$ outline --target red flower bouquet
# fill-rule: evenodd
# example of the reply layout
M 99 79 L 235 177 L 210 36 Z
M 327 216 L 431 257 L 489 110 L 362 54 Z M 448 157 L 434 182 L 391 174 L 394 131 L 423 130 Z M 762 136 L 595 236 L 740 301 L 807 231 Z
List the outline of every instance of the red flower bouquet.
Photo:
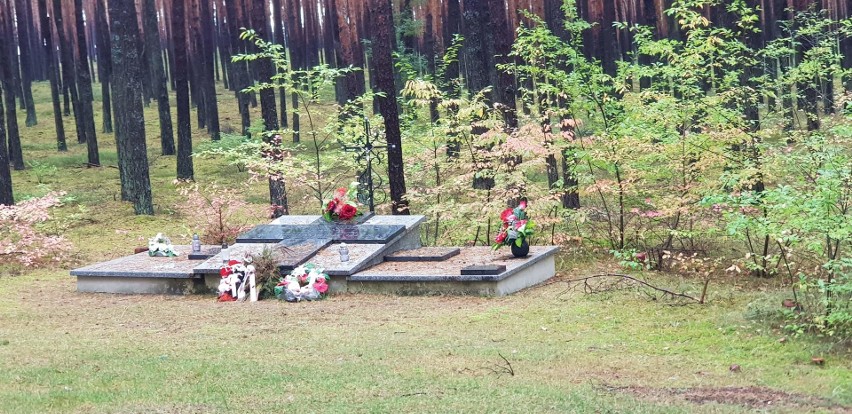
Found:
M 527 202 L 522 200 L 516 208 L 508 208 L 503 211 L 500 216 L 503 225 L 501 229 L 494 239 L 493 249 L 495 250 L 505 245 L 506 246 L 514 244 L 519 247 L 522 245 L 524 240 L 534 234 L 534 223 L 528 217 L 526 212 Z
M 330 222 L 341 221 L 348 221 L 362 214 L 358 209 L 356 203 L 349 201 L 350 197 L 357 189 L 357 183 L 353 183 L 348 190 L 343 187 L 339 188 L 335 191 L 331 200 L 327 203 L 323 211 L 323 216 L 325 220 Z

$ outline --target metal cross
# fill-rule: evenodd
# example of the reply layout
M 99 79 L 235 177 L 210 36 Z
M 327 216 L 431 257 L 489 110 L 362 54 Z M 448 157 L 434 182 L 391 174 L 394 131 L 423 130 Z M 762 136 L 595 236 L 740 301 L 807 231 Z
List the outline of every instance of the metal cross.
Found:
M 356 163 L 363 166 L 365 170 L 359 177 L 359 187 L 366 185 L 369 211 L 374 213 L 374 205 L 375 201 L 374 192 L 374 186 L 372 170 L 372 164 L 374 159 L 380 159 L 381 157 L 379 150 L 388 150 L 388 145 L 374 145 L 372 140 L 373 134 L 370 128 L 369 118 L 365 117 L 364 122 L 365 133 L 363 137 L 356 138 L 354 146 L 344 146 L 343 150 L 347 152 L 351 152 L 355 153 Z

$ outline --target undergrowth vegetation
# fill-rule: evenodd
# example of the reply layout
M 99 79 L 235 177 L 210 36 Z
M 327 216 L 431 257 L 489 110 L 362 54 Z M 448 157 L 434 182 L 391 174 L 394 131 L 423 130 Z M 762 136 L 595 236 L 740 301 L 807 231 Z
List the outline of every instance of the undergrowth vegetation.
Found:
M 792 21 L 782 23 L 786 37 L 757 49 L 749 39 L 757 32 L 755 11 L 741 1 L 727 3 L 727 12 L 737 22 L 729 28 L 714 25 L 699 10 L 704 1 L 676 1 L 667 13 L 679 22 L 684 32 L 678 39 L 654 39 L 651 27 L 616 25 L 634 36 L 633 60 L 620 62 L 616 73 L 606 73 L 602 64 L 582 54 L 582 34 L 592 26 L 579 19 L 572 2 L 565 3 L 567 40 L 555 36 L 539 18 L 529 14 L 512 49 L 515 62 L 501 68 L 518 76 L 524 111 L 516 130 L 503 124 L 504 109 L 487 101 L 486 94 L 464 95 L 443 80 L 424 77 L 409 78 L 403 93 L 411 107 L 420 109 L 409 116 L 411 142 L 421 147 L 412 164 L 426 181 L 416 180 L 415 197 L 432 219 L 432 241 L 442 243 L 484 239 L 494 233 L 492 217 L 503 207 L 527 196 L 543 228 L 538 242 L 563 242 L 575 239 L 606 249 L 627 268 L 674 271 L 706 281 L 723 274 L 777 279 L 788 288 L 790 300 L 772 305 L 791 333 L 813 332 L 843 343 L 852 338 L 852 162 L 852 109 L 849 92 L 827 86 L 847 82 L 851 74 L 840 66 L 839 41 L 852 36 L 852 20 L 834 21 L 814 10 L 798 13 Z M 763 70 L 769 59 L 785 62 L 779 70 Z M 439 116 L 424 120 L 415 115 L 438 108 Z M 484 173 L 492 182 L 484 188 L 476 184 Z M 471 219 L 477 226 L 457 225 Z

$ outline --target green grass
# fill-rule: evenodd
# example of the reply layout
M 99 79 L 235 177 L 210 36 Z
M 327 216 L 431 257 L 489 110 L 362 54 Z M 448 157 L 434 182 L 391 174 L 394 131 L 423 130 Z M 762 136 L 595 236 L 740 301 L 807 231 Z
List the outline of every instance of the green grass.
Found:
M 607 264 L 571 251 L 560 255 L 558 281 L 502 298 L 335 295 L 322 302 L 291 304 L 273 300 L 249 304 L 217 303 L 212 296 L 137 296 L 77 293 L 68 266 L 0 276 L 0 412 L 19 413 L 71 412 L 583 412 L 643 413 L 744 412 L 753 409 L 788 412 L 849 410 L 852 405 L 852 362 L 848 351 L 806 338 L 786 338 L 770 325 L 744 319 L 747 304 L 783 294 L 773 287 L 742 289 L 726 281 L 713 284 L 707 305 L 674 306 L 625 291 L 592 296 L 567 290 L 564 279 L 594 272 Z M 65 190 L 74 198 L 56 212 L 64 235 L 73 242 L 78 265 L 125 255 L 160 230 L 179 242 L 188 241 L 187 218 L 173 212 L 182 199 L 172 185 L 175 157 L 160 157 L 155 105 L 146 109 L 152 180 L 157 216 L 136 217 L 129 204 L 118 201 L 120 191 L 112 135 L 99 134 L 105 168 L 84 168 L 85 150 L 69 132 L 69 151 L 60 155 L 54 149 L 50 114 L 40 116 L 38 127 L 22 128 L 26 160 L 57 167 L 57 173 L 38 176 L 29 170 L 12 173 L 17 198 L 44 194 L 49 188 Z M 202 183 L 219 181 L 262 209 L 267 196 L 265 183 L 248 183 L 248 174 L 207 159 L 195 159 L 196 177 Z M 677 394 L 681 390 L 750 390 L 790 392 L 790 398 L 767 405 L 745 405 L 732 398 L 715 398 L 699 405 Z M 309 213 L 315 205 L 296 184 L 289 186 L 296 213 Z M 694 290 L 697 284 L 671 276 L 651 275 L 656 284 Z M 220 93 L 222 117 L 238 121 L 231 93 Z M 824 367 L 810 363 L 813 355 L 826 358 Z M 203 132 L 195 131 L 196 144 L 208 139 Z M 797 404 L 801 398 L 817 398 L 819 403 Z M 37 95 L 45 99 L 45 84 L 38 84 Z M 83 208 L 87 219 L 71 219 Z M 66 118 L 66 131 L 73 131 L 73 121 Z M 732 363 L 741 366 L 740 372 L 728 371 Z M 41 100 L 38 107 L 43 113 L 49 102 Z

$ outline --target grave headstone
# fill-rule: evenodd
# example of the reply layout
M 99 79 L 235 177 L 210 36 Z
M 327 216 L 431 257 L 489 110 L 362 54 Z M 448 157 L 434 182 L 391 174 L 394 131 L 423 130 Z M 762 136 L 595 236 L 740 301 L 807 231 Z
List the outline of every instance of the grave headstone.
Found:
M 281 242 L 285 245 L 296 245 L 315 240 L 319 245 L 329 242 L 340 242 L 370 244 L 385 244 L 406 230 L 404 225 L 375 225 L 363 224 L 359 225 L 347 224 L 315 224 L 313 225 L 294 226 L 288 225 L 259 225 L 236 238 L 237 243 L 277 243 Z

